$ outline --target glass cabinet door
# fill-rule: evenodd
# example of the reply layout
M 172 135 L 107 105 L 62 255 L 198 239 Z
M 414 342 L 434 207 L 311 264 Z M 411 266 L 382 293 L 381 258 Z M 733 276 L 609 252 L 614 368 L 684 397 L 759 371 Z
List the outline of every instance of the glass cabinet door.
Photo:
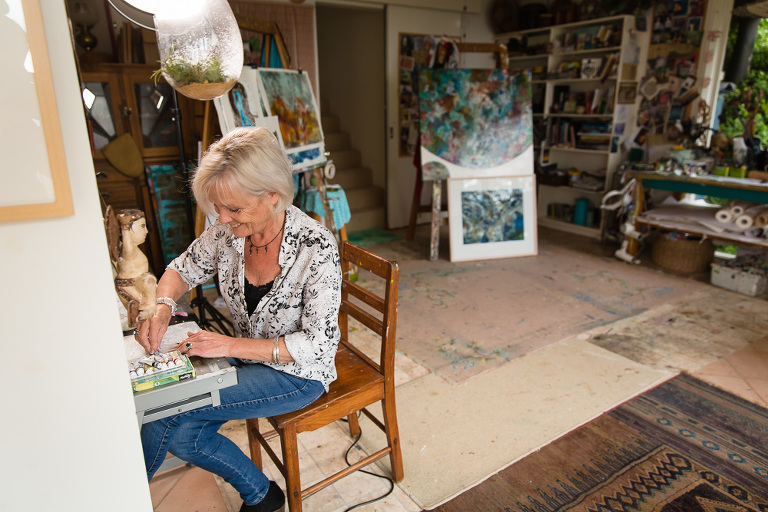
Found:
M 173 115 L 173 90 L 170 85 L 160 79 L 156 84 L 149 73 L 137 73 L 126 74 L 124 86 L 128 96 L 127 100 L 132 111 L 131 120 L 131 130 L 135 137 L 140 137 L 139 144 L 145 157 L 173 156 L 178 154 L 178 139 L 176 122 Z
M 81 88 L 82 97 L 90 128 L 94 153 L 100 156 L 101 149 L 124 131 L 120 119 L 119 109 L 120 99 L 119 85 L 113 77 L 106 74 L 96 73 L 84 73 Z

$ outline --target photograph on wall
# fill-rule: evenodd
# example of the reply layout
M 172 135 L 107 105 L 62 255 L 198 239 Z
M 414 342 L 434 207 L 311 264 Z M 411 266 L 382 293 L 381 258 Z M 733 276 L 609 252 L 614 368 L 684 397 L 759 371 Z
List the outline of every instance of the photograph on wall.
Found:
M 530 71 L 512 72 L 500 69 L 482 70 L 458 69 L 425 69 L 420 72 L 419 110 L 421 126 L 421 165 L 438 162 L 444 165 L 452 178 L 533 174 L 533 127 Z
M 300 71 L 280 69 L 263 69 L 258 69 L 259 79 L 259 89 L 269 114 L 278 118 L 283 141 L 287 152 L 296 169 L 311 167 L 326 161 L 324 140 L 317 103 L 307 74 Z
M 448 190 L 450 239 L 450 261 L 464 261 L 535 255 L 537 251 L 535 180 L 534 175 L 485 178 L 448 179 Z

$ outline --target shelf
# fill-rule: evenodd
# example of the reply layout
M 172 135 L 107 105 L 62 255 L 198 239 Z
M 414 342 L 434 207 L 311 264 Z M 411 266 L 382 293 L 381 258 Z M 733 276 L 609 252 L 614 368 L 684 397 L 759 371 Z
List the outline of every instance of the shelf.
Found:
M 611 46 L 613 47 L 592 48 L 588 49 L 568 51 L 564 51 L 559 53 L 555 53 L 552 55 L 556 57 L 565 56 L 577 56 L 586 54 L 603 53 L 607 53 L 621 51 L 622 48 L 619 46 Z
M 592 78 L 588 79 L 580 78 L 550 78 L 545 81 L 555 84 L 562 84 L 585 83 L 598 83 L 602 84 L 606 81 L 617 81 L 617 76 L 611 76 L 604 79 L 598 78 Z
M 540 217 L 538 219 L 538 224 L 541 226 L 580 235 L 600 239 L 600 232 L 599 228 L 594 228 L 573 224 L 562 220 L 549 217 Z
M 569 147 L 561 146 L 549 146 L 545 149 L 559 151 L 579 153 L 588 154 L 596 154 L 605 155 L 610 154 L 610 150 L 601 150 L 585 149 Z
M 532 60 L 545 59 L 552 54 L 535 54 L 533 55 L 520 55 L 512 56 L 508 57 L 509 62 L 520 61 Z
M 613 118 L 613 113 L 597 114 L 578 114 L 556 113 L 551 113 L 546 115 L 546 117 L 569 118 L 585 119 L 596 118 Z
M 575 187 L 568 185 L 559 186 L 555 185 L 551 185 L 544 183 L 539 183 L 539 187 L 548 187 L 552 189 L 556 189 L 559 191 L 572 191 L 575 193 L 593 196 L 599 198 L 601 198 L 604 193 L 604 190 L 591 190 L 583 189 Z
M 648 219 L 642 215 L 636 218 L 636 223 L 648 226 L 648 227 L 670 231 L 680 232 L 692 235 L 708 238 L 712 240 L 738 244 L 757 248 L 768 249 L 768 240 L 744 236 L 736 233 L 726 232 L 719 233 L 703 226 L 688 222 L 668 220 Z

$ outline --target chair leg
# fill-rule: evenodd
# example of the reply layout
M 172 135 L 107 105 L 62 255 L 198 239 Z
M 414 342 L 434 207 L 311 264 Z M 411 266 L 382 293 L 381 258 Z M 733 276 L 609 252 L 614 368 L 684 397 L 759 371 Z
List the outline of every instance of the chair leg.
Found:
M 286 493 L 290 512 L 302 512 L 302 506 L 301 488 L 299 466 L 297 433 L 294 428 L 280 431 L 283 460 L 285 466 L 286 486 Z
M 358 417 L 356 413 L 349 414 L 347 418 L 351 436 L 354 437 L 358 436 L 360 433 L 360 427 Z
M 392 450 L 390 456 L 391 467 L 394 480 L 398 482 L 404 478 L 403 462 L 400 443 L 399 430 L 397 422 L 396 409 L 394 399 L 394 391 L 390 394 L 393 398 L 389 400 L 385 399 L 381 402 L 384 416 L 384 422 L 386 429 L 386 436 L 388 445 Z
M 254 434 L 254 429 L 257 433 L 259 430 L 258 419 L 256 418 L 246 419 L 246 425 L 252 462 L 261 470 L 263 470 L 263 465 L 261 453 L 261 447 L 258 440 Z

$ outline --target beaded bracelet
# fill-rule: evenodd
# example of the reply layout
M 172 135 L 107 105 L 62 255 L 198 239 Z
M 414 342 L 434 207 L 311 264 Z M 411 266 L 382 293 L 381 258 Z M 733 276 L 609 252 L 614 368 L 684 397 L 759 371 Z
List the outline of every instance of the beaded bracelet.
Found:
M 156 304 L 163 304 L 168 305 L 171 309 L 171 316 L 174 316 L 176 312 L 177 306 L 176 302 L 171 298 L 169 297 L 157 297 L 156 300 Z
M 273 343 L 272 359 L 274 364 L 278 364 L 280 363 L 279 356 L 279 336 L 274 338 Z

